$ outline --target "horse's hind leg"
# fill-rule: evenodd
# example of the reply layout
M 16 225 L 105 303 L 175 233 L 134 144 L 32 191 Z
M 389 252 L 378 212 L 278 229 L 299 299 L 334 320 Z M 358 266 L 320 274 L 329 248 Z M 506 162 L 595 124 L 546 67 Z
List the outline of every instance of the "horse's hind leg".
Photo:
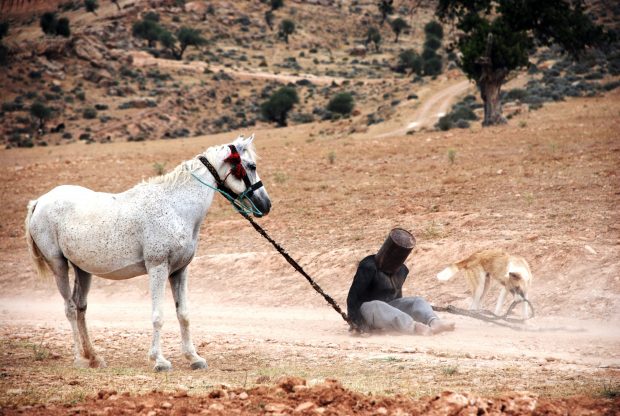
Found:
M 63 257 L 54 257 L 50 259 L 48 257 L 48 263 L 54 275 L 58 289 L 65 302 L 65 314 L 71 326 L 74 343 L 74 365 L 80 367 L 88 366 L 83 357 L 83 354 L 79 340 L 76 311 L 77 311 L 76 305 L 71 295 L 71 290 L 68 272 L 68 261 Z
M 77 308 L 77 327 L 84 357 L 88 362 L 89 367 L 94 368 L 101 368 L 106 367 L 105 361 L 97 356 L 90 340 L 86 324 L 85 317 L 87 306 L 87 298 L 92 278 L 91 274 L 80 269 L 74 264 L 75 280 L 72 298 Z
M 200 369 L 207 368 L 206 360 L 197 354 L 191 338 L 189 326 L 189 319 L 187 299 L 187 282 L 188 272 L 186 267 L 171 275 L 169 279 L 175 303 L 178 321 L 179 321 L 182 340 L 182 347 L 183 355 L 190 361 L 191 369 Z

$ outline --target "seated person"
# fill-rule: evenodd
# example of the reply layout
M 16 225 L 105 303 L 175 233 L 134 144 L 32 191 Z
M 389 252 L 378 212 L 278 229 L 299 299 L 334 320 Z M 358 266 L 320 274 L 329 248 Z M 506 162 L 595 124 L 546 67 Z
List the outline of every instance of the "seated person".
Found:
M 394 330 L 399 332 L 422 335 L 429 335 L 454 330 L 454 323 L 440 320 L 428 302 L 420 297 L 402 297 L 402 287 L 407 277 L 409 270 L 403 263 L 415 246 L 415 239 L 408 231 L 396 228 L 391 231 L 378 253 L 364 258 L 359 265 L 348 294 L 347 303 L 349 317 L 361 330 L 366 331 L 371 329 Z

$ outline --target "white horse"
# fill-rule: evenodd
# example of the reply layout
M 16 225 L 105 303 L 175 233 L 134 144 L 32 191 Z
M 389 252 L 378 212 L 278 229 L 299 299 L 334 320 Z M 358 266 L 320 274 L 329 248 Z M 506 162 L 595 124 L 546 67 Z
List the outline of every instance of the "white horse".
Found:
M 95 352 L 89 338 L 85 320 L 88 293 L 92 275 L 114 280 L 127 279 L 148 273 L 152 300 L 153 338 L 148 358 L 155 361 L 154 370 L 159 371 L 171 370 L 171 363 L 163 356 L 160 346 L 160 333 L 163 323 L 163 302 L 166 279 L 170 281 L 180 327 L 183 354 L 190 361 L 192 369 L 207 368 L 206 360 L 198 355 L 190 337 L 187 298 L 188 266 L 196 251 L 200 226 L 212 202 L 218 183 L 250 200 L 258 210 L 253 215 L 262 216 L 269 212 L 272 203 L 256 171 L 253 136 L 246 139 L 240 136 L 232 144 L 212 147 L 194 158 L 182 163 L 169 173 L 141 183 L 122 193 L 114 194 L 96 192 L 79 186 L 61 185 L 29 203 L 25 227 L 30 254 L 39 272 L 43 274 L 51 269 L 65 304 L 65 312 L 73 330 L 75 365 L 81 367 L 104 367 L 105 363 Z M 72 293 L 68 273 L 69 264 L 74 268 L 75 280 Z

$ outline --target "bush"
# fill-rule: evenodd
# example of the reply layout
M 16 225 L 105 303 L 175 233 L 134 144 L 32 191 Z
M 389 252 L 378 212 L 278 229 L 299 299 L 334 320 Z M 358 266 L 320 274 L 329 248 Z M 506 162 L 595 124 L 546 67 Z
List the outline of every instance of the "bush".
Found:
M 430 36 L 426 38 L 424 45 L 424 49 L 429 49 L 435 51 L 441 47 L 441 40 L 438 38 L 434 36 Z
M 60 36 L 66 37 L 70 37 L 71 33 L 70 28 L 70 22 L 68 18 L 64 17 L 58 19 L 56 27 L 56 34 Z
M 430 21 L 425 25 L 424 30 L 427 37 L 433 36 L 439 39 L 443 39 L 443 28 L 441 24 L 439 22 L 435 21 Z
M 4 65 L 8 64 L 9 60 L 9 51 L 7 47 L 0 43 L 0 66 L 4 66 Z
M 343 115 L 349 115 L 352 111 L 354 107 L 354 99 L 351 93 L 343 92 L 335 95 L 329 102 L 327 106 L 327 110 L 333 113 L 337 113 Z
M 441 59 L 437 56 L 433 58 L 425 61 L 423 65 L 423 71 L 424 75 L 431 76 L 440 74 L 442 70 L 442 64 Z
M 95 119 L 97 116 L 97 110 L 94 108 L 90 107 L 84 109 L 82 114 L 84 119 Z
M 96 11 L 99 7 L 98 1 L 96 0 L 84 0 L 84 5 L 87 12 L 91 12 L 96 15 Z
M 51 12 L 46 12 L 41 16 L 40 21 L 40 26 L 42 30 L 45 34 L 52 35 L 56 35 L 57 18 L 55 13 Z
M 403 50 L 399 55 L 399 61 L 397 69 L 402 72 L 407 72 L 412 73 L 421 74 L 423 62 L 419 55 L 415 51 L 411 49 Z
M 478 117 L 475 114 L 470 108 L 463 105 L 455 105 L 449 115 L 452 120 L 477 120 Z
M 457 128 L 468 128 L 470 127 L 470 123 L 467 120 L 459 119 L 455 124 Z
M 287 44 L 288 42 L 288 38 L 295 30 L 295 24 L 292 20 L 288 19 L 284 19 L 280 24 L 279 29 L 279 36 L 284 39 Z
M 441 130 L 446 131 L 452 128 L 453 127 L 453 123 L 450 117 L 448 116 L 443 116 L 438 120 L 437 127 Z
M 528 96 L 528 92 L 524 89 L 516 88 L 515 89 L 509 90 L 506 95 L 506 100 L 511 101 L 518 100 L 522 101 Z
M 376 27 L 370 27 L 367 32 L 366 37 L 365 46 L 366 44 L 367 48 L 369 43 L 373 43 L 376 51 L 379 51 L 380 44 L 382 39 L 381 35 L 379 31 Z
M 430 60 L 440 56 L 435 52 L 437 51 L 434 50 L 429 48 L 425 48 L 422 53 L 422 57 L 424 61 Z
M 30 114 L 35 118 L 39 120 L 39 128 L 43 128 L 46 120 L 52 117 L 52 110 L 44 104 L 38 101 L 36 101 L 31 105 L 30 110 Z
M 268 100 L 261 105 L 261 114 L 266 120 L 276 122 L 280 126 L 286 126 L 287 124 L 286 120 L 288 113 L 299 100 L 297 93 L 294 87 L 285 86 L 274 92 Z
M 0 40 L 5 37 L 8 33 L 9 29 L 9 22 L 7 21 L 0 21 Z

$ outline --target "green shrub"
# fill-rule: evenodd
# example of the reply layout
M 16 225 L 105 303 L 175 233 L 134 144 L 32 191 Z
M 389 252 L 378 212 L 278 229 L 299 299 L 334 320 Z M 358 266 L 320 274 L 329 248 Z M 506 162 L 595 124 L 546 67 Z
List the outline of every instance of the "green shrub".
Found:
M 30 113 L 33 117 L 39 121 L 39 128 L 43 129 L 44 127 L 45 121 L 52 117 L 52 110 L 44 104 L 36 100 L 30 107 Z
M 450 117 L 448 116 L 444 116 L 439 119 L 437 126 L 440 130 L 446 131 L 452 128 L 453 127 L 453 123 Z
M 399 71 L 412 73 L 421 74 L 423 62 L 419 55 L 412 49 L 408 49 L 403 51 L 399 54 L 399 62 L 397 67 Z
M 52 12 L 45 12 L 40 19 L 40 26 L 42 30 L 45 34 L 52 35 L 56 35 L 57 18 L 56 14 Z
M 441 24 L 439 22 L 435 21 L 430 21 L 425 25 L 424 30 L 427 37 L 433 36 L 439 39 L 443 39 L 443 28 Z
M 95 119 L 97 116 L 97 110 L 94 108 L 90 107 L 83 109 L 83 114 L 82 114 L 84 119 Z
M 97 15 L 96 11 L 99 7 L 98 1 L 96 0 L 84 0 L 84 5 L 87 12 L 91 12 L 96 15 Z
M 354 99 L 351 93 L 346 92 L 342 92 L 335 95 L 329 102 L 327 106 L 327 110 L 333 113 L 344 115 L 349 115 L 352 111 L 354 107 Z
M 284 39 L 286 43 L 288 43 L 288 39 L 290 35 L 294 33 L 295 29 L 295 24 L 292 20 L 288 19 L 284 19 L 280 24 L 279 29 L 279 36 L 283 39 Z
M 299 102 L 299 98 L 294 87 L 285 86 L 279 89 L 271 95 L 269 99 L 261 105 L 261 114 L 266 120 L 276 122 L 280 126 L 286 126 L 287 124 L 286 120 L 288 113 L 293 107 L 293 106 Z
M 441 60 L 438 56 L 431 59 L 427 60 L 424 61 L 423 67 L 423 71 L 424 75 L 431 76 L 440 74 L 442 71 L 442 64 Z
M 424 48 L 426 49 L 430 49 L 434 51 L 435 51 L 441 47 L 441 40 L 438 38 L 434 36 L 428 36 L 424 44 Z
M 64 17 L 58 19 L 56 27 L 56 34 L 60 36 L 66 37 L 70 37 L 71 33 L 70 26 L 70 22 L 68 18 Z

